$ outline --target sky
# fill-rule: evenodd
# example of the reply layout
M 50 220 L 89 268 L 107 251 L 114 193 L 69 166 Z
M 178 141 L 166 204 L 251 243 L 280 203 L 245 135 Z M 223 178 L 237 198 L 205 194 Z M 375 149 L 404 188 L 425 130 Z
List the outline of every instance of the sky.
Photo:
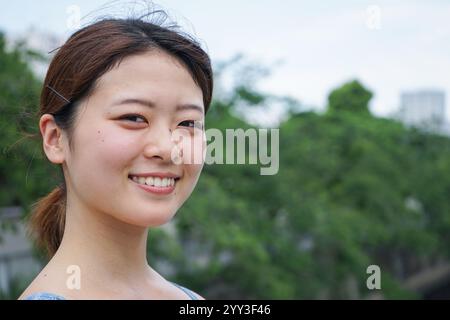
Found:
M 288 0 L 209 1 L 205 0 L 162 0 L 154 2 L 167 11 L 184 29 L 198 38 L 214 62 L 227 60 L 240 53 L 253 63 L 271 68 L 271 74 L 258 84 L 260 89 L 276 94 L 287 95 L 297 98 L 303 104 L 319 110 L 324 109 L 329 91 L 349 80 L 358 79 L 375 93 L 370 106 L 374 114 L 387 117 L 399 108 L 401 92 L 422 89 L 439 89 L 446 93 L 447 120 L 450 117 L 450 1 L 389 0 L 385 1 L 344 0 L 316 1 Z M 111 1 L 97 0 L 25 0 L 7 1 L 1 0 L 0 29 L 10 35 L 26 33 L 31 28 L 67 37 L 77 29 L 73 19 L 78 9 L 81 16 L 92 14 L 81 23 L 99 14 L 121 11 L 116 5 L 113 9 L 93 12 Z M 132 1 L 118 1 L 123 4 Z

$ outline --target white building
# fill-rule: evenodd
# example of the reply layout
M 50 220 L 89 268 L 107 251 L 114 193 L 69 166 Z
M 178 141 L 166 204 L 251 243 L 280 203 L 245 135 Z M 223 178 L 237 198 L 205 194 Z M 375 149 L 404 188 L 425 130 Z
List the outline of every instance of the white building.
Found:
M 445 104 L 445 94 L 443 91 L 435 90 L 418 90 L 420 91 L 403 92 L 401 95 L 401 106 L 398 114 L 398 118 L 407 125 L 419 127 L 432 130 L 433 131 L 444 132 L 447 126 Z

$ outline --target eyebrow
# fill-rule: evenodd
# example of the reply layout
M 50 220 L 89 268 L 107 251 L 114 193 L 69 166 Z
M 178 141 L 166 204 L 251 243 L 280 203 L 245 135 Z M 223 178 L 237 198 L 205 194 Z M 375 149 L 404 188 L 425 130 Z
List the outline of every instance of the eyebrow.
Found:
M 155 107 L 155 103 L 152 101 L 134 98 L 125 98 L 127 99 L 120 100 L 112 104 L 115 106 L 126 104 L 137 104 L 142 105 L 146 107 L 153 108 Z M 186 103 L 188 104 L 183 104 L 177 105 L 176 110 L 176 111 L 189 110 L 195 110 L 201 112 L 202 114 L 204 113 L 204 109 L 200 106 L 196 104 Z

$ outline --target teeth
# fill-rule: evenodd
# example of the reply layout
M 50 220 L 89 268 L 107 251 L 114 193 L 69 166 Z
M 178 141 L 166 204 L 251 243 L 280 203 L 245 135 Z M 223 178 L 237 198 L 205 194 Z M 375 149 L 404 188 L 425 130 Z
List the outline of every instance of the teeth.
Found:
M 131 179 L 135 182 L 140 184 L 158 187 L 170 187 L 175 185 L 175 180 L 174 178 L 170 178 L 150 177 L 142 177 L 132 176 Z
M 154 182 L 154 178 L 152 177 L 147 177 L 146 180 L 145 184 L 146 182 L 146 184 L 151 186 L 151 184 L 152 186 Z

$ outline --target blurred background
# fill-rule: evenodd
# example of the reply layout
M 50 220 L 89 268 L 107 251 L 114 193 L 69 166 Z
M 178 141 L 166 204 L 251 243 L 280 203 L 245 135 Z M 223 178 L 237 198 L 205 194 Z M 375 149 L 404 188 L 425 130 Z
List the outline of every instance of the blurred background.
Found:
M 249 1 L 163 0 L 155 2 L 188 32 L 197 38 L 213 60 L 216 84 L 213 104 L 207 116 L 207 128 L 279 128 L 279 171 L 276 175 L 262 176 L 258 165 L 206 165 L 196 190 L 171 223 L 150 232 L 148 247 L 150 263 L 167 278 L 191 288 L 210 299 L 450 299 L 450 109 L 446 98 L 450 89 L 450 3 L 444 0 L 424 1 Z M 16 299 L 45 263 L 45 258 L 27 237 L 24 222 L 34 201 L 50 192 L 61 179 L 58 168 L 49 163 L 42 152 L 41 141 L 27 137 L 38 132 L 36 116 L 43 78 L 54 51 L 76 30 L 100 16 L 112 14 L 125 16 L 146 6 L 149 2 L 86 0 L 38 1 L 3 1 L 0 16 L 0 299 Z M 370 286 L 371 266 L 378 266 L 381 276 L 380 287 Z

